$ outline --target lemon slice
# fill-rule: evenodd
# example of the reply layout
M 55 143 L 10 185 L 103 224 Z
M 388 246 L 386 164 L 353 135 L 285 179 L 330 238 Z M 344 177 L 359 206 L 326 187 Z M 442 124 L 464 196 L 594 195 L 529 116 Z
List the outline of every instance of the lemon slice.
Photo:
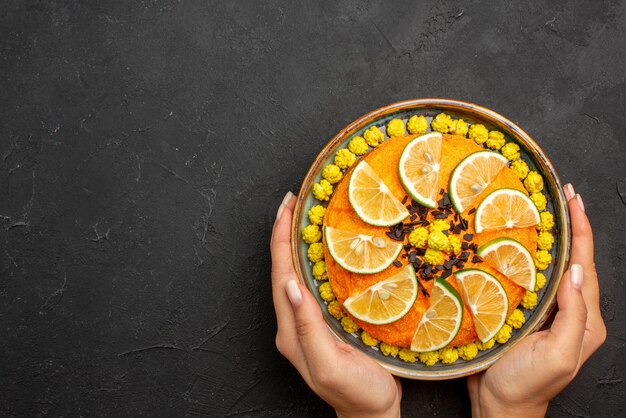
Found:
M 413 337 L 411 345 L 411 350 L 419 352 L 426 352 L 436 350 L 446 346 L 452 341 L 457 334 L 461 326 L 463 315 L 463 304 L 461 298 L 454 288 L 441 278 L 436 278 L 430 294 L 430 307 L 425 311 Z
M 449 191 L 450 199 L 456 211 L 460 214 L 471 205 L 479 195 L 483 192 L 496 176 L 506 165 L 508 161 L 505 157 L 498 153 L 489 151 L 478 151 L 468 156 L 460 162 L 452 172 L 449 183 Z
M 499 189 L 489 194 L 480 204 L 477 209 L 475 219 L 475 231 L 479 233 L 486 230 L 502 229 L 507 228 L 521 228 L 536 225 L 540 223 L 540 215 L 534 203 L 527 195 L 518 190 L 504 188 L 506 189 Z
M 379 272 L 385 269 L 396 260 L 402 249 L 403 242 L 394 242 L 386 238 L 358 233 L 326 226 L 324 229 L 325 235 L 325 242 L 333 259 L 344 269 L 354 273 L 365 274 L 371 274 Z
M 478 337 L 482 342 L 486 342 L 495 336 L 504 324 L 507 317 L 508 307 L 508 300 L 507 295 L 503 287 L 497 279 L 489 273 L 476 269 L 468 269 L 455 272 L 455 276 L 464 295 L 465 302 L 471 312 Z
M 396 321 L 406 315 L 413 305 L 417 297 L 418 291 L 418 287 L 414 269 L 412 265 L 407 266 L 391 277 L 375 284 L 369 287 L 363 291 L 346 299 L 344 305 L 347 311 L 356 318 L 365 322 L 378 325 L 383 324 L 388 324 Z
M 487 243 L 479 248 L 477 254 L 484 258 L 490 265 L 516 283 L 528 290 L 534 291 L 536 282 L 536 270 L 532 255 L 522 244 L 515 240 L 508 238 L 498 238 Z
M 429 208 L 435 208 L 437 205 L 436 200 L 439 188 L 438 182 L 440 167 L 442 134 L 438 132 L 433 132 L 416 138 L 407 144 L 401 155 L 399 162 L 399 176 L 405 189 L 412 199 Z
M 361 160 L 354 169 L 351 175 L 348 190 L 348 195 L 350 203 L 357 214 L 363 221 L 369 224 L 379 226 L 389 226 L 397 224 L 409 216 L 409 212 L 404 206 L 391 192 L 378 175 L 365 160 Z

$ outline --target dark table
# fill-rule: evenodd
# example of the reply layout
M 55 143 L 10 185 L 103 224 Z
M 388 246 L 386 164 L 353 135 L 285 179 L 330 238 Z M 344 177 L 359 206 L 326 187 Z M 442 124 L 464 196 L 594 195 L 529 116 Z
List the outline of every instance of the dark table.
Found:
M 530 2 L 364 2 L 360 1 L 284 2 L 126 1 L 5 1 L 0 27 L 0 416 L 329 416 L 333 411 L 308 389 L 274 345 L 276 326 L 270 295 L 269 236 L 277 207 L 286 191 L 295 190 L 322 146 L 345 124 L 380 105 L 414 97 L 448 97 L 475 102 L 494 109 L 516 122 L 539 142 L 565 181 L 571 181 L 583 197 L 595 231 L 603 310 L 608 329 L 608 341 L 580 372 L 574 382 L 550 404 L 550 417 L 626 417 L 624 276 L 626 252 L 626 117 L 626 1 Z M 470 416 L 464 380 L 431 383 L 404 381 L 404 416 Z

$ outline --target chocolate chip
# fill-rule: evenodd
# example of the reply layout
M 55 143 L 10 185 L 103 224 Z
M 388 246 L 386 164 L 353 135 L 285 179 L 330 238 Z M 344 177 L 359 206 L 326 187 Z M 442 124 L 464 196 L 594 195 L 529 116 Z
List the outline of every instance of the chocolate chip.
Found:
M 473 234 L 464 234 L 463 237 L 463 239 L 467 241 L 471 241 L 473 238 Z
M 401 241 L 403 242 L 404 240 L 402 236 L 398 237 L 394 232 L 386 232 L 386 235 L 393 240 L 397 241 Z

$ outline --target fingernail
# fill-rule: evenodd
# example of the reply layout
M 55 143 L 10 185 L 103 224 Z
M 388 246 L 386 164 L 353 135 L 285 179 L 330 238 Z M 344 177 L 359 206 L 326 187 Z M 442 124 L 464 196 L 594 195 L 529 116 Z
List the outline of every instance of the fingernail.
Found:
M 282 214 L 286 204 L 294 195 L 293 194 L 290 190 L 285 196 L 282 201 L 277 212 L 276 219 L 276 220 L 280 219 L 280 217 Z
M 573 287 L 576 289 L 580 290 L 582 286 L 583 279 L 583 275 L 582 266 L 578 264 L 572 264 L 570 268 L 570 279 Z
M 581 197 L 580 194 L 576 194 L 576 198 L 579 205 L 583 212 L 585 212 L 585 208 Z
M 284 197 L 281 203 L 281 205 L 286 205 L 291 199 L 294 196 L 292 192 L 290 191 L 288 191 Z
M 295 280 L 292 279 L 287 282 L 286 287 L 286 292 L 291 303 L 295 306 L 299 305 L 302 300 L 302 295 L 297 283 Z
M 566 196 L 567 202 L 575 196 L 575 191 L 571 183 L 569 183 L 564 186 L 564 191 Z

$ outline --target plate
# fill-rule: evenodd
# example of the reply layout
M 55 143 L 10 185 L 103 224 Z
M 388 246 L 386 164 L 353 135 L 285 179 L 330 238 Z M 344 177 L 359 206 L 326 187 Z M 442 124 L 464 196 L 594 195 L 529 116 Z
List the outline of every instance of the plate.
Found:
M 324 147 L 311 166 L 302 183 L 295 208 L 291 236 L 293 261 L 298 278 L 313 294 L 322 308 L 324 318 L 331 332 L 340 340 L 349 344 L 370 356 L 391 373 L 401 377 L 424 380 L 439 380 L 463 377 L 486 369 L 526 336 L 542 326 L 555 306 L 556 290 L 568 263 L 571 236 L 567 206 L 562 184 L 553 166 L 535 141 L 519 127 L 508 119 L 493 111 L 475 104 L 449 99 L 426 98 L 410 100 L 387 105 L 366 114 L 346 126 Z M 408 363 L 397 358 L 385 356 L 375 347 L 366 346 L 357 334 L 348 334 L 342 328 L 340 322 L 331 316 L 326 309 L 327 303 L 321 298 L 317 289 L 322 282 L 315 280 L 312 274 L 312 266 L 307 257 L 308 245 L 301 240 L 301 230 L 309 224 L 307 213 L 310 208 L 319 203 L 312 195 L 313 185 L 321 180 L 321 170 L 327 164 L 332 163 L 336 150 L 346 147 L 353 136 L 360 135 L 371 126 L 377 126 L 383 133 L 388 120 L 399 118 L 406 122 L 411 115 L 423 115 L 430 121 L 436 114 L 444 112 L 455 118 L 461 118 L 470 124 L 481 123 L 491 130 L 500 130 L 505 136 L 507 141 L 519 144 L 522 157 L 531 170 L 539 172 L 544 178 L 544 192 L 548 202 L 546 210 L 553 212 L 555 225 L 553 231 L 555 242 L 551 252 L 553 261 L 544 273 L 547 279 L 546 285 L 538 293 L 538 303 L 532 311 L 526 313 L 526 322 L 519 330 L 515 330 L 510 340 L 504 344 L 497 344 L 491 349 L 479 352 L 473 360 L 465 361 L 460 359 L 451 364 L 438 363 L 428 367 L 420 362 Z

